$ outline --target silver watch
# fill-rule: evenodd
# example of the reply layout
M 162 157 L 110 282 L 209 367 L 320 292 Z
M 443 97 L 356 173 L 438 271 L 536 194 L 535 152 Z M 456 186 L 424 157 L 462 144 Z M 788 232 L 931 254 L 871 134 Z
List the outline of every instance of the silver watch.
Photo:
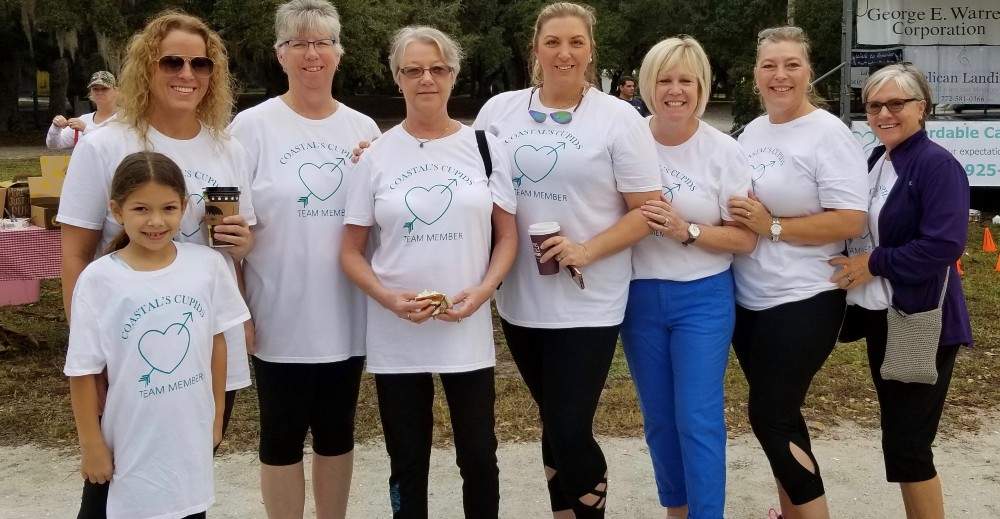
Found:
M 697 240 L 700 236 L 701 230 L 699 226 L 694 223 L 690 223 L 687 229 L 688 237 L 681 245 L 687 246 Z
M 780 236 L 782 232 L 782 225 L 779 218 L 773 216 L 772 221 L 770 228 L 770 239 L 772 242 L 776 242 L 780 241 Z

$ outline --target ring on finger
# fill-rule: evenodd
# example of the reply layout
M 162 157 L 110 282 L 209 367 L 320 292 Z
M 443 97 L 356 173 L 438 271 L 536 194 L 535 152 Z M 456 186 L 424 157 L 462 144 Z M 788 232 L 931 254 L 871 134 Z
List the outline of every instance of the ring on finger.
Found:
M 405 316 L 405 319 L 411 321 L 412 321 L 411 315 L 410 312 L 407 312 Z
M 751 216 L 751 212 L 750 210 L 746 210 L 745 213 L 746 218 L 750 218 Z

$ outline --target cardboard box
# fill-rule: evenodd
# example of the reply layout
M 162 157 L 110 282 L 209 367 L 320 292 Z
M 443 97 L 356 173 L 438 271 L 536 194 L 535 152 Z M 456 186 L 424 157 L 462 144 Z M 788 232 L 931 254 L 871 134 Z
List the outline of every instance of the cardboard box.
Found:
M 23 180 L 19 180 L 13 181 L 0 182 L 0 217 L 7 218 L 17 215 L 9 214 L 12 210 L 11 206 L 12 202 L 8 202 L 8 197 L 11 188 L 27 187 L 28 183 Z
M 61 226 L 55 219 L 58 212 L 59 202 L 59 197 L 32 197 L 31 205 L 31 224 L 46 229 L 57 229 Z
M 60 226 L 55 220 L 58 210 L 61 191 L 70 157 L 65 155 L 57 156 L 40 156 L 40 164 L 42 173 L 41 177 L 29 177 L 28 182 L 30 190 L 31 216 L 31 221 L 33 225 L 47 229 L 56 229 Z

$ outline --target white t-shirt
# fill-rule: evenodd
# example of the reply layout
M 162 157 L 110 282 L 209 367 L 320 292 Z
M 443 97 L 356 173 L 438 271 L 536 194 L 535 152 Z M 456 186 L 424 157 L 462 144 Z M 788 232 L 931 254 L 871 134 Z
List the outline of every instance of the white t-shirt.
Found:
M 493 170 L 488 180 L 473 129 L 463 125 L 455 134 L 431 141 L 420 148 L 416 139 L 398 124 L 376 142 L 359 163 L 358 181 L 350 186 L 345 224 L 373 227 L 377 243 L 372 259 L 372 268 L 381 283 L 390 290 L 419 292 L 425 288 L 453 296 L 463 290 L 480 284 L 488 268 L 492 230 L 491 217 L 494 204 L 511 214 L 515 213 L 517 201 L 512 188 L 510 165 L 498 140 L 487 134 Z M 485 303 L 473 314 L 459 323 L 430 320 L 418 325 L 401 319 L 369 297 L 367 331 L 367 369 L 374 373 L 464 372 L 494 366 L 495 360 L 490 304 Z
M 890 192 L 898 178 L 892 163 L 883 155 L 877 162 L 869 173 L 870 190 L 868 195 L 871 200 L 865 231 L 862 236 L 848 241 L 848 256 L 857 256 L 869 253 L 873 250 L 872 242 L 869 236 L 869 232 L 875 243 L 879 243 L 878 221 L 880 213 Z M 851 288 L 847 293 L 847 303 L 857 305 L 870 310 L 884 310 L 889 308 L 890 300 L 887 296 L 891 297 L 892 287 L 879 276 L 875 276 L 872 280 L 862 285 Z
M 342 104 L 327 118 L 320 120 L 306 119 L 292 110 L 279 98 L 272 98 L 237 115 L 229 130 L 247 149 L 257 224 L 254 228 L 255 244 L 245 263 L 247 299 L 255 317 L 257 357 L 268 362 L 299 363 L 334 362 L 365 354 L 365 294 L 347 278 L 338 266 L 347 188 L 356 173 L 350 158 L 352 149 L 362 140 L 372 141 L 381 134 L 372 119 Z
M 847 127 L 837 118 L 825 110 L 818 109 L 782 125 L 770 123 L 766 114 L 751 122 L 738 139 L 748 156 L 753 173 L 751 189 L 774 216 L 780 218 L 806 216 L 820 213 L 825 209 L 838 209 L 868 211 L 867 169 L 862 149 Z M 750 310 L 762 310 L 786 303 L 803 300 L 838 287 L 830 281 L 835 269 L 828 261 L 842 253 L 845 242 L 839 241 L 818 246 L 792 244 L 785 241 L 773 242 L 766 236 L 759 236 L 755 250 L 748 255 L 737 255 L 734 261 L 737 303 Z
M 111 241 L 124 229 L 114 219 L 108 208 L 111 184 L 115 170 L 125 156 L 135 152 L 147 150 L 161 153 L 172 159 L 183 172 L 188 192 L 188 203 L 176 241 L 208 245 L 201 224 L 204 217 L 203 188 L 211 186 L 236 186 L 240 188 L 240 212 L 252 226 L 255 222 L 253 204 L 248 182 L 245 150 L 235 139 L 215 140 L 205 128 L 194 139 L 182 140 L 170 138 L 150 127 L 148 131 L 149 145 L 144 144 L 136 132 L 123 123 L 116 121 L 89 135 L 76 146 L 70 161 L 63 187 L 57 221 L 82 228 L 103 231 L 96 256 L 100 257 Z M 246 350 L 244 326 L 240 324 L 236 329 L 226 331 L 228 350 L 227 391 L 250 386 L 250 376 Z M 224 253 L 231 271 L 236 276 L 231 257 Z
M 94 118 L 97 112 L 91 112 L 78 117 L 85 125 L 85 129 L 76 136 L 76 130 L 67 126 L 60 128 L 52 124 L 49 129 L 46 136 L 46 146 L 50 149 L 63 149 L 72 148 L 76 145 L 78 140 L 97 129 L 102 127 L 116 118 L 117 113 L 113 114 L 100 123 L 95 123 Z
M 544 123 L 536 123 L 528 113 L 530 89 L 503 93 L 491 98 L 479 112 L 474 126 L 498 137 L 506 148 L 518 199 L 518 253 L 513 267 L 498 292 L 497 304 L 500 315 L 515 325 L 539 328 L 593 327 L 619 325 L 623 318 L 631 272 L 631 249 L 626 249 L 582 268 L 587 289 L 581 290 L 565 272 L 546 276 L 539 276 L 528 228 L 533 223 L 555 221 L 561 225 L 561 234 L 576 242 L 584 242 L 615 224 L 628 210 L 621 193 L 659 191 L 661 187 L 653 139 L 646 123 L 629 104 L 591 87 L 567 124 L 557 124 L 548 117 Z M 555 110 L 542 106 L 536 91 L 531 108 L 548 113 Z
M 73 294 L 69 342 L 64 372 L 68 377 L 97 374 L 107 367 L 109 382 L 107 399 L 101 424 L 102 435 L 113 456 L 114 470 L 107 502 L 108 519 L 179 518 L 206 510 L 213 501 L 213 428 L 215 413 L 211 372 L 213 336 L 251 318 L 222 254 L 200 245 L 177 243 L 177 256 L 169 266 L 153 272 L 135 271 L 108 255 L 89 263 L 80 276 Z
M 750 188 L 750 169 L 744 153 L 735 140 L 700 120 L 698 129 L 687 141 L 677 146 L 656 145 L 663 185 L 663 196 L 687 222 L 705 225 L 721 226 L 723 220 L 732 220 L 727 209 L 730 196 L 746 196 Z M 695 245 L 686 246 L 657 232 L 635 245 L 632 252 L 633 279 L 661 279 L 677 281 L 689 281 L 703 278 L 728 270 L 733 260 L 733 253 L 711 252 Z

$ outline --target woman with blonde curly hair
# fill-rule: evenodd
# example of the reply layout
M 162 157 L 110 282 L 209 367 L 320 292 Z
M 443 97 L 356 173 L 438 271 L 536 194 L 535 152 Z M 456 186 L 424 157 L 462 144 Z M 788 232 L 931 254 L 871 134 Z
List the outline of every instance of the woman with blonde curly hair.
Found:
M 120 109 L 117 120 L 92 133 L 77 145 L 68 168 L 57 219 L 62 225 L 64 303 L 68 313 L 76 281 L 85 266 L 102 253 L 123 228 L 108 209 L 112 173 L 125 156 L 138 151 L 155 151 L 166 155 L 181 167 L 190 197 L 175 240 L 208 245 L 208 236 L 202 225 L 205 209 L 202 193 L 209 187 L 237 186 L 241 190 L 240 215 L 226 217 L 223 225 L 214 226 L 214 241 L 230 245 L 224 249 L 234 274 L 253 244 L 249 226 L 256 222 L 247 184 L 245 150 L 225 133 L 234 101 L 225 47 L 220 37 L 199 18 L 176 11 L 166 11 L 156 16 L 130 40 L 120 78 Z M 227 423 L 237 389 L 250 385 L 246 350 L 252 342 L 252 326 L 248 324 L 224 331 L 228 349 L 225 422 Z M 85 485 L 81 517 L 104 516 L 108 485 L 89 480 Z M 74 378 L 70 384 L 81 386 L 75 394 L 92 394 L 93 386 L 104 387 L 104 378 L 96 376 Z M 102 411 L 102 402 L 95 401 L 76 406 L 98 416 Z M 142 393 L 136 390 L 135 397 L 142 400 Z M 158 398 L 170 398 L 168 393 Z

